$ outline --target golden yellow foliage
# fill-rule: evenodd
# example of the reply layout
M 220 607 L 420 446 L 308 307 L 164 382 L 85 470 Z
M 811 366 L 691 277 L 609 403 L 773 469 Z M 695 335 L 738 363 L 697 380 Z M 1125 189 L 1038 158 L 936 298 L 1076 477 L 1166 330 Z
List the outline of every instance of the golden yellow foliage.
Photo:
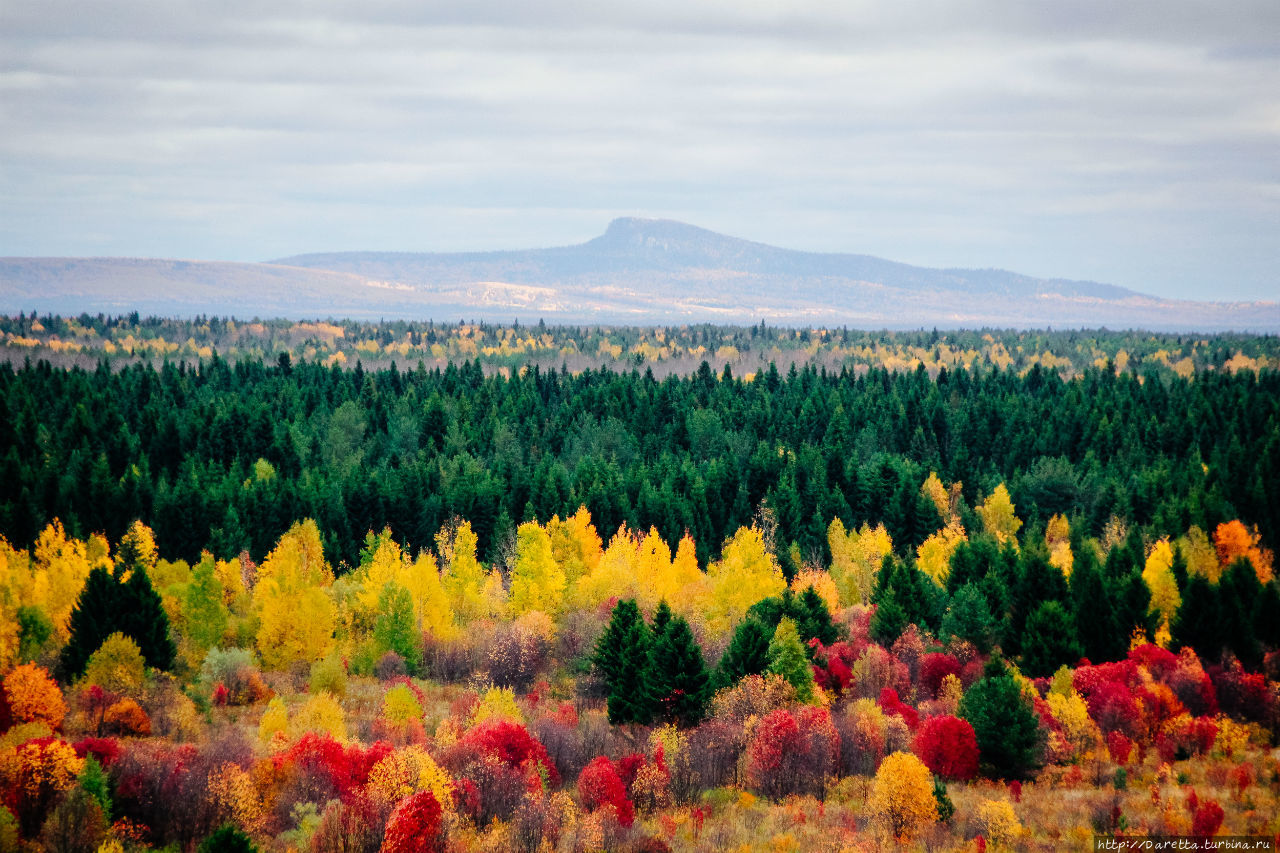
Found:
M 1157 541 L 1146 560 L 1143 577 L 1151 593 L 1150 611 L 1159 615 L 1159 624 L 1156 631 L 1156 639 L 1159 645 L 1167 647 L 1170 637 L 1170 623 L 1181 605 L 1181 596 L 1171 569 L 1173 561 L 1173 552 L 1167 538 Z
M 917 549 L 917 567 L 941 586 L 945 586 L 950 570 L 950 558 L 960 543 L 967 541 L 965 531 L 958 524 L 947 526 L 928 537 Z
M 834 613 L 840 608 L 840 601 L 839 592 L 835 582 L 829 573 L 820 569 L 807 568 L 794 576 L 790 588 L 798 596 L 811 587 L 824 602 L 829 612 Z
M 1009 846 L 1022 834 L 1022 827 L 1013 808 L 1012 804 L 1005 800 L 995 800 L 985 799 L 980 802 L 976 811 L 977 820 L 984 836 L 996 846 Z
M 1014 506 L 1004 483 L 1000 483 L 984 502 L 975 510 L 983 522 L 985 530 L 996 538 L 1002 545 L 1009 542 L 1017 544 L 1016 535 L 1023 523 L 1016 515 Z
M 1073 567 L 1074 559 L 1070 545 L 1070 525 L 1066 517 L 1061 514 L 1054 514 L 1046 525 L 1045 540 L 1050 552 L 1049 563 L 1062 571 L 1064 575 L 1069 578 Z
M 284 702 L 280 697 L 274 697 L 269 702 L 259 722 L 258 733 L 259 742 L 265 745 L 269 744 L 279 735 L 286 735 L 289 727 L 288 711 Z
M 585 506 L 580 506 L 574 515 L 562 519 L 554 515 L 547 525 L 547 532 L 551 539 L 553 556 L 564 573 L 567 585 L 572 589 L 580 578 L 594 571 L 602 556 L 602 541 L 591 520 L 591 516 Z
M 250 833 L 258 831 L 261 827 L 266 815 L 264 804 L 250 773 L 233 762 L 225 762 L 217 767 L 209 777 L 208 792 L 223 818 L 232 821 Z
M 775 556 L 767 550 L 762 531 L 754 525 L 740 528 L 726 544 L 720 561 L 712 564 L 708 571 L 710 595 L 707 605 L 707 625 L 715 632 L 727 633 L 741 620 L 750 606 L 764 598 L 781 594 L 786 588 L 786 582 Z
M 473 709 L 468 720 L 468 726 L 473 727 L 487 719 L 496 718 L 505 719 L 520 723 L 524 723 L 524 717 L 516 702 L 514 691 L 510 688 L 489 687 L 483 694 L 480 701 Z
M 847 531 L 838 517 L 832 521 L 828 528 L 828 541 L 832 555 L 831 575 L 836 584 L 842 602 L 847 605 L 868 603 L 875 584 L 875 579 L 884 557 L 892 551 L 892 540 L 882 523 L 873 529 L 866 522 L 857 531 Z
M 557 564 L 553 555 L 551 540 L 545 529 L 535 522 L 526 522 L 517 528 L 516 559 L 511 574 L 509 601 L 511 611 L 517 615 L 533 610 L 538 610 L 551 614 L 560 612 L 565 606 L 566 578 L 564 570 Z
M 904 752 L 895 752 L 885 758 L 875 776 L 868 804 L 868 810 L 874 822 L 895 840 L 908 841 L 920 835 L 938 820 L 937 804 L 933 794 L 932 777 L 927 767 L 914 755 Z
M 92 566 L 87 556 L 85 543 L 75 539 L 68 539 L 60 521 L 55 519 L 39 534 L 33 550 L 33 586 L 30 603 L 43 605 L 53 623 L 60 640 L 65 643 L 69 638 L 69 616 Z
M 83 680 L 85 684 L 99 686 L 110 692 L 124 694 L 137 692 L 145 682 L 145 660 L 136 641 L 120 632 L 113 632 L 90 657 L 87 663 Z
M 1219 562 L 1217 552 L 1205 531 L 1194 525 L 1188 530 L 1187 535 L 1178 539 L 1178 544 L 1186 560 L 1189 574 L 1198 574 L 1204 576 L 1214 583 L 1218 582 L 1223 568 Z
M 290 733 L 295 738 L 307 732 L 324 733 L 330 734 L 335 740 L 346 740 L 345 718 L 343 710 L 337 699 L 327 692 L 321 692 L 310 697 L 298 710 L 290 721 Z M 260 738 L 262 733 L 262 728 L 260 722 Z
M 315 661 L 324 657 L 332 647 L 338 613 L 327 591 L 333 582 L 333 574 L 324 559 L 318 530 L 314 522 L 309 519 L 292 525 L 260 567 L 253 597 L 255 609 L 260 619 L 257 644 L 264 666 L 276 669 L 283 668 L 296 661 Z

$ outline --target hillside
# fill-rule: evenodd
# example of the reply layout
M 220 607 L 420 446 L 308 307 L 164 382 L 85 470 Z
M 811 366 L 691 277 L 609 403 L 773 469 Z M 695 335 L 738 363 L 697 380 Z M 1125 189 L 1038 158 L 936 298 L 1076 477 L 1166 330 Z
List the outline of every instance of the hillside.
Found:
M 673 221 L 616 219 L 602 235 L 578 246 L 474 253 L 392 253 L 348 252 L 298 255 L 264 264 L 122 259 L 0 259 L 0 311 L 117 312 L 128 310 L 180 316 L 201 313 L 296 317 L 412 318 L 654 323 L 767 321 L 787 325 L 846 325 L 895 328 L 942 327 L 1133 327 L 1165 329 L 1280 331 L 1280 304 L 1195 302 L 1157 298 L 1106 284 L 1031 277 L 1001 270 L 925 269 L 864 255 L 800 252 L 732 238 Z

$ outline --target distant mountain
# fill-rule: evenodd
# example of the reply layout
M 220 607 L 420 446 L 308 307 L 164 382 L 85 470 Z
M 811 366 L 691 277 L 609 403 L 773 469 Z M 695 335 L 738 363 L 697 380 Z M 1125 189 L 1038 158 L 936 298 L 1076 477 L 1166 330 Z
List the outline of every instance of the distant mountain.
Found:
M 627 218 L 614 220 L 602 235 L 580 245 L 541 249 L 464 253 L 393 253 L 347 252 L 302 255 L 260 264 L 108 259 L 0 259 L 0 311 L 139 312 L 184 315 L 196 313 L 299 317 L 417 317 L 619 323 L 754 322 L 762 319 L 777 324 L 882 327 L 1130 327 L 1160 329 L 1280 331 L 1280 304 L 1194 302 L 1157 298 L 1107 284 L 1031 277 L 1001 270 L 927 269 L 862 255 L 794 251 L 725 236 L 678 222 Z

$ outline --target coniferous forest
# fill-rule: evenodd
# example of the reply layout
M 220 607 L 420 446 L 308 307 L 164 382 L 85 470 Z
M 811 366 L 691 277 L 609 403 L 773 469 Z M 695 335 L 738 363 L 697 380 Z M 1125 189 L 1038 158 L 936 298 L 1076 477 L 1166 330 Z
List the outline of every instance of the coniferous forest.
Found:
M 1280 533 L 1280 346 L 1274 338 L 1105 332 L 867 332 L 711 327 L 620 329 L 418 324 L 306 324 L 21 316 L 0 323 L 0 850 L 574 850 L 865 849 L 893 842 L 930 850 L 1049 849 L 1106 835 L 1280 834 L 1280 597 L 1272 553 Z

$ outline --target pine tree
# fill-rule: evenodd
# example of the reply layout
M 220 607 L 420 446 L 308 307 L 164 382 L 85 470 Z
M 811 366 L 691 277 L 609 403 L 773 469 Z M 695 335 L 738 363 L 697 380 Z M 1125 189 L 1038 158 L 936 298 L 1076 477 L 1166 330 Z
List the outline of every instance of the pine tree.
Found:
M 814 683 L 813 671 L 804 646 L 801 642 L 794 620 L 784 617 L 779 624 L 767 649 L 768 672 L 780 675 L 796 688 L 796 698 L 803 702 L 808 702 L 813 699 Z
M 944 639 L 954 636 L 969 641 L 983 654 L 989 653 L 994 639 L 994 623 L 986 597 L 982 593 L 978 585 L 974 583 L 967 583 L 957 590 L 950 606 L 942 619 L 939 636 Z
M 657 635 L 650 649 L 649 672 L 647 688 L 651 705 L 661 719 L 683 725 L 694 725 L 701 720 L 710 691 L 710 681 L 701 650 L 686 620 L 677 616 L 670 619 L 662 633 Z
M 1262 659 L 1254 626 L 1254 609 L 1262 594 L 1262 588 L 1253 565 L 1247 557 L 1239 557 L 1227 568 L 1219 582 L 1219 592 L 1226 644 L 1247 668 L 1255 667 Z
M 759 620 L 749 617 L 738 624 L 728 647 L 722 656 L 718 665 L 714 681 L 717 689 L 734 686 L 742 677 L 764 673 L 768 665 L 767 652 L 772 634 Z
M 672 620 L 672 612 L 664 598 L 658 605 L 650 628 L 651 641 L 656 644 L 665 633 Z
M 1023 779 L 1040 765 L 1041 735 L 1038 718 L 1029 699 L 1023 695 L 1018 681 L 1006 670 L 1002 661 L 995 657 L 987 666 L 983 677 L 965 693 L 960 704 L 959 715 L 972 725 L 978 743 L 981 765 L 989 775 L 1006 779 Z

